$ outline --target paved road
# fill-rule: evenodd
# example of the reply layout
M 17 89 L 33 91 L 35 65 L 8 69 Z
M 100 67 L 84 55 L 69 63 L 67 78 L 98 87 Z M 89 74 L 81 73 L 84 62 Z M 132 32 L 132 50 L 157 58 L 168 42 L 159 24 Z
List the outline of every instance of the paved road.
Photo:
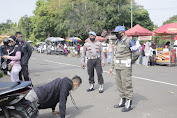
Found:
M 49 82 L 56 78 L 70 77 L 71 79 L 75 75 L 79 75 L 83 79 L 83 83 L 77 90 L 72 92 L 72 95 L 79 109 L 77 110 L 72 103 L 70 97 L 68 97 L 67 107 L 66 118 L 177 118 L 177 76 L 176 78 L 177 72 L 177 67 L 173 67 L 157 66 L 147 68 L 141 65 L 133 65 L 133 78 L 134 94 L 134 98 L 133 102 L 134 110 L 127 113 L 122 113 L 121 109 L 117 109 L 113 108 L 113 105 L 118 103 L 118 92 L 114 83 L 114 76 L 108 75 L 109 65 L 105 65 L 103 75 L 105 82 L 105 91 L 102 95 L 98 93 L 98 86 L 96 83 L 96 90 L 87 94 L 86 90 L 89 86 L 88 81 L 88 76 L 85 70 L 81 69 L 80 64 L 80 58 L 60 56 L 56 55 L 50 55 L 33 53 L 29 66 L 30 76 L 34 85 L 35 86 L 39 86 Z M 40 110 L 40 114 L 39 118 L 60 118 L 59 116 L 55 116 L 51 114 L 51 109 L 47 109 L 45 110 Z M 10 79 L 7 75 L 0 80 L 1 81 L 10 81 Z M 58 105 L 56 109 L 58 111 Z

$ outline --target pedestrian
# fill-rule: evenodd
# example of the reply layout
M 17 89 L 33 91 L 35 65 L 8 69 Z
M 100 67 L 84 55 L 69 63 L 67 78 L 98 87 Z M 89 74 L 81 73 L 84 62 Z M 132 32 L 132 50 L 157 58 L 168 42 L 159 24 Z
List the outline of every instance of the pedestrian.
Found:
M 43 109 L 52 108 L 52 113 L 56 115 L 60 113 L 61 118 L 65 118 L 66 112 L 66 106 L 67 98 L 70 93 L 71 89 L 73 91 L 77 89 L 81 84 L 82 83 L 82 79 L 78 76 L 74 76 L 72 79 L 72 80 L 67 77 L 63 78 L 64 79 L 58 78 L 47 84 L 33 89 L 29 91 L 29 92 L 25 98 L 26 99 L 36 104 L 37 104 L 39 109 Z M 59 103 L 59 112 L 55 111 L 55 106 L 56 108 L 57 103 Z
M 112 40 L 110 40 L 108 47 L 107 62 L 109 64 L 110 64 L 112 60 L 112 53 L 114 46 Z
M 21 70 L 20 60 L 21 58 L 21 47 L 20 45 L 16 43 L 16 37 L 14 36 L 10 36 L 9 39 L 9 41 L 11 45 L 10 50 L 8 56 L 3 56 L 4 59 L 8 59 L 11 60 L 9 64 L 8 65 L 8 70 L 12 72 L 10 74 L 11 78 L 12 83 L 13 82 L 17 82 L 21 81 L 19 79 L 19 73 Z
M 80 47 L 81 47 L 79 43 L 77 46 L 78 53 L 78 57 L 80 57 Z
M 150 49 L 151 43 L 150 42 L 146 42 L 144 51 L 145 53 L 145 67 L 149 67 L 148 64 L 149 66 L 149 61 L 150 53 Z
M 22 33 L 20 32 L 16 32 L 15 34 L 17 41 L 17 43 L 21 46 L 22 50 L 21 55 L 21 62 L 22 70 L 20 71 L 19 78 L 22 82 L 23 78 L 22 80 L 22 74 L 24 78 L 24 81 L 30 81 L 28 69 L 28 63 L 32 53 L 32 49 L 29 43 L 23 40 L 22 37 Z
M 69 44 L 67 49 L 68 51 L 69 54 L 71 51 L 71 46 Z
M 145 54 L 144 49 L 145 51 L 145 46 L 146 42 L 144 40 L 141 52 L 142 64 L 145 65 Z
M 116 84 L 119 92 L 120 100 L 119 104 L 114 105 L 114 109 L 115 108 L 125 107 L 120 111 L 125 112 L 127 112 L 133 109 L 132 106 L 133 95 L 132 76 L 132 65 L 138 58 L 140 54 L 135 43 L 133 39 L 128 38 L 125 34 L 125 28 L 122 26 L 117 26 L 113 32 L 114 32 L 117 38 L 117 40 L 115 44 L 113 53 L 113 57 L 110 68 L 110 73 L 112 76 L 112 72 L 114 68 L 116 72 Z M 132 54 L 133 52 L 133 56 Z
M 157 51 L 156 47 L 154 43 L 152 43 L 150 49 L 150 65 L 152 66 L 156 65 L 156 59 Z
M 139 40 L 136 41 L 136 45 L 137 47 L 139 52 L 141 53 L 142 48 L 139 42 Z M 140 63 L 141 56 L 139 56 L 139 57 L 136 61 L 135 63 L 139 65 Z
M 94 32 L 89 32 L 89 38 L 90 40 L 84 44 L 83 49 L 81 60 L 81 65 L 83 69 L 85 66 L 85 56 L 88 60 L 87 61 L 87 67 L 89 78 L 90 87 L 91 88 L 87 89 L 87 92 L 93 91 L 94 89 L 94 82 L 95 84 L 94 77 L 94 68 L 95 68 L 97 73 L 99 86 L 99 93 L 103 93 L 104 89 L 103 88 L 104 80 L 102 74 L 103 73 L 102 66 L 104 67 L 105 63 L 105 59 L 103 49 L 101 43 L 97 40 L 95 40 L 96 36 L 96 33 Z M 86 51 L 87 52 L 87 56 L 86 55 Z
M 68 45 L 64 44 L 64 49 L 66 55 L 68 53 L 67 46 Z
M 74 47 L 75 57 L 79 56 L 78 55 L 78 48 L 76 44 L 75 45 Z
M 8 65 L 10 61 L 7 59 L 3 59 L 2 57 L 6 55 L 6 57 L 9 53 L 10 47 L 8 38 L 4 38 L 6 39 L 3 39 L 3 44 L 0 48 L 2 49 L 0 49 L 1 51 L 1 55 L 0 53 L 1 57 L 1 69 L 5 75 L 9 74 L 9 72 L 7 66 Z

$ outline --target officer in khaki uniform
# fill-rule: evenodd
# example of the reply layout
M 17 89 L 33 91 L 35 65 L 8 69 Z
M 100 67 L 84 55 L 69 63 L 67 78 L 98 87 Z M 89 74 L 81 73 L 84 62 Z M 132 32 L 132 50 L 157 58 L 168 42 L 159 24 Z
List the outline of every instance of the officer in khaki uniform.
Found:
M 104 60 L 105 60 L 104 55 L 104 54 L 101 43 L 97 40 L 95 40 L 96 36 L 96 33 L 94 32 L 89 32 L 89 36 L 90 40 L 84 44 L 81 58 L 81 65 L 83 69 L 85 66 L 85 56 L 88 60 L 87 61 L 87 67 L 89 78 L 90 87 L 87 91 L 89 92 L 94 90 L 94 82 L 95 84 L 94 77 L 94 68 L 95 68 L 97 73 L 99 86 L 99 93 L 103 93 L 104 89 L 103 91 L 103 86 L 104 82 L 102 74 L 103 73 L 102 66 L 104 66 L 105 65 Z
M 140 54 L 136 45 L 133 39 L 128 38 L 125 34 L 125 28 L 122 26 L 117 26 L 113 32 L 116 34 L 117 40 L 115 44 L 112 59 L 113 57 L 110 69 L 110 73 L 112 76 L 112 70 L 115 69 L 116 73 L 116 83 L 119 93 L 121 99 L 120 100 L 119 104 L 114 105 L 114 108 L 118 108 L 123 107 L 122 112 L 126 112 L 132 110 L 133 89 L 132 82 L 132 65 L 138 58 Z

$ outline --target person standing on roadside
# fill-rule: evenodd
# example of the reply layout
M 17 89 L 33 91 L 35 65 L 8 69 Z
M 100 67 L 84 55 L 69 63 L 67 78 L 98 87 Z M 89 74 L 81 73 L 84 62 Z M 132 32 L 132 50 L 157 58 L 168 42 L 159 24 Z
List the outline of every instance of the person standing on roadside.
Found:
M 21 53 L 21 62 L 22 70 L 20 71 L 19 78 L 21 80 L 23 80 L 22 77 L 23 74 L 24 80 L 25 81 L 30 81 L 28 69 L 28 63 L 30 58 L 32 54 L 32 48 L 29 43 L 23 40 L 22 37 L 22 33 L 20 32 L 16 32 L 15 34 L 17 41 L 21 47 L 22 52 Z

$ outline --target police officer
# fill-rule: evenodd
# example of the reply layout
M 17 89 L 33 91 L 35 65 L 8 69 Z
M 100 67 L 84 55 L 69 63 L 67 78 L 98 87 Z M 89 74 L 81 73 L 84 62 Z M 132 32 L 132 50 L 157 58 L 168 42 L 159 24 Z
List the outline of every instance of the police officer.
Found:
M 86 43 L 84 44 L 82 54 L 81 61 L 81 65 L 83 69 L 85 66 L 85 58 L 86 56 L 88 60 L 87 61 L 87 67 L 89 78 L 90 87 L 87 91 L 89 92 L 94 90 L 94 82 L 95 84 L 94 77 L 94 68 L 95 68 L 97 73 L 99 86 L 99 93 L 103 93 L 104 90 L 103 87 L 104 82 L 102 74 L 103 73 L 102 66 L 104 66 L 105 65 L 104 60 L 105 60 L 104 55 L 104 54 L 101 43 L 97 40 L 95 40 L 96 36 L 96 33 L 94 32 L 89 32 L 89 38 L 90 40 Z M 86 54 L 87 51 L 87 56 Z
M 125 28 L 122 26 L 117 26 L 113 32 L 114 32 L 117 38 L 114 49 L 112 59 L 113 57 L 110 69 L 110 73 L 112 76 L 112 70 L 115 69 L 116 73 L 116 83 L 119 93 L 120 97 L 120 101 L 119 104 L 114 105 L 114 108 L 118 108 L 123 107 L 122 112 L 127 112 L 133 109 L 132 106 L 133 93 L 132 78 L 132 65 L 138 58 L 140 54 L 136 45 L 133 39 L 128 38 L 125 34 Z

